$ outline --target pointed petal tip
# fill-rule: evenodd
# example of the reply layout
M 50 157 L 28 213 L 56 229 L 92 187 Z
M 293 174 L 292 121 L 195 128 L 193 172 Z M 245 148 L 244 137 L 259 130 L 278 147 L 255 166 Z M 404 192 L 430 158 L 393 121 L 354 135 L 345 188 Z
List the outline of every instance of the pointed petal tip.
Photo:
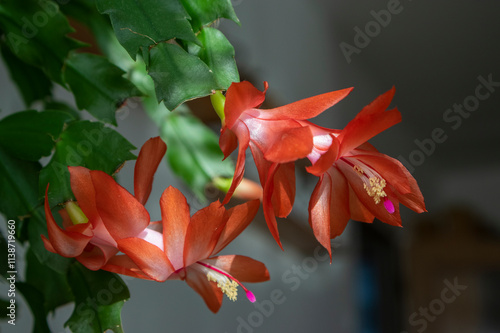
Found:
M 279 239 L 275 240 L 277 241 L 277 243 L 281 249 L 283 252 L 284 250 L 284 249 L 280 240 Z
M 140 150 L 134 170 L 134 190 L 135 196 L 140 203 L 144 205 L 147 201 L 151 192 L 154 175 L 166 153 L 167 147 L 164 141 L 158 136 L 147 140 Z

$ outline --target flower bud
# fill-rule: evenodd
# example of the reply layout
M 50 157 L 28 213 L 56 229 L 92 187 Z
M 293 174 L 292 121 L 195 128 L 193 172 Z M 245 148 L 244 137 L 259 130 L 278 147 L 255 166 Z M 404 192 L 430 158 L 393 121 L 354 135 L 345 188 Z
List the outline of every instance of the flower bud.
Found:
M 86 223 L 88 222 L 88 219 L 76 202 L 72 201 L 70 201 L 66 203 L 65 208 L 71 220 L 74 225 Z

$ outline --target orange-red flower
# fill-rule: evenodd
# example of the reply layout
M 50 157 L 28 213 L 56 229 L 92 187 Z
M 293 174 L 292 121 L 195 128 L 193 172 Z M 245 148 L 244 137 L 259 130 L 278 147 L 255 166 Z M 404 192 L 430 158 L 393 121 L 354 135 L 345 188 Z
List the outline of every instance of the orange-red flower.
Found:
M 133 237 L 139 237 L 153 241 L 159 237 L 154 230 L 149 229 L 150 223 L 150 217 L 144 206 L 150 193 L 154 174 L 166 151 L 166 144 L 158 137 L 147 141 L 142 148 L 138 157 L 135 168 L 134 183 L 135 197 L 115 182 L 113 178 L 102 171 L 92 170 L 82 167 L 69 167 L 71 187 L 77 203 L 72 202 L 68 203 L 70 209 L 81 210 L 79 215 L 87 218 L 75 225 L 66 210 L 61 210 L 60 214 L 63 219 L 63 229 L 57 224 L 51 212 L 47 196 L 45 196 L 45 210 L 48 232 L 48 238 L 41 236 L 47 250 L 61 255 L 65 257 L 74 257 L 85 266 L 93 271 L 103 268 L 119 251 L 117 241 L 124 238 Z
M 423 197 L 415 180 L 400 162 L 386 155 L 380 153 L 366 141 L 402 120 L 400 113 L 396 108 L 387 110 L 395 92 L 394 88 L 376 99 L 362 110 L 342 131 L 332 130 L 311 125 L 314 138 L 314 148 L 307 158 L 314 164 L 306 169 L 311 173 L 320 177 L 311 197 L 309 205 L 309 222 L 318 241 L 331 253 L 330 240 L 343 232 L 350 219 L 371 223 L 375 217 L 386 223 L 397 226 L 402 226 L 399 211 L 399 202 L 419 213 L 426 211 Z
M 173 267 L 174 273 L 167 279 L 172 280 L 178 279 L 186 281 L 190 287 L 200 294 L 211 311 L 217 312 L 221 305 L 223 293 L 232 300 L 236 299 L 238 285 L 243 288 L 248 299 L 254 303 L 255 297 L 241 282 L 260 282 L 269 280 L 269 274 L 264 264 L 251 258 L 239 255 L 227 255 L 215 256 L 246 228 L 256 214 L 260 204 L 259 200 L 250 201 L 227 210 L 217 201 L 200 210 L 190 217 L 188 205 L 184 196 L 176 188 L 170 187 L 164 191 L 160 201 L 162 216 L 163 234 L 165 246 L 164 250 Z
M 124 254 L 113 257 L 103 269 L 113 272 L 140 278 L 160 281 L 171 280 L 185 280 L 191 288 L 201 295 L 211 311 L 217 312 L 221 305 L 224 292 L 232 300 L 236 300 L 238 284 L 244 289 L 250 301 L 255 301 L 255 297 L 241 282 L 261 282 L 269 279 L 269 274 L 264 264 L 250 258 L 239 255 L 229 255 L 215 256 L 246 228 L 255 216 L 260 204 L 259 200 L 250 201 L 227 210 L 217 201 L 200 210 L 190 217 L 190 210 L 185 198 L 179 190 L 170 186 L 163 192 L 160 202 L 162 220 L 153 224 L 156 231 L 161 233 L 161 241 L 153 244 L 150 240 L 137 237 L 124 238 L 117 241 L 118 247 Z
M 248 82 L 232 83 L 227 91 L 224 109 L 225 118 L 219 142 L 225 158 L 238 147 L 238 154 L 235 172 L 231 186 L 223 202 L 227 203 L 243 176 L 245 167 L 245 153 L 249 146 L 258 170 L 259 176 L 263 189 L 263 207 L 265 218 L 272 235 L 281 247 L 277 226 L 276 216 L 285 217 L 289 214 L 292 208 L 295 196 L 295 185 L 294 162 L 309 155 L 313 149 L 313 134 L 305 119 L 314 117 L 335 104 L 347 95 L 352 89 L 347 89 L 331 92 L 301 100 L 281 107 L 265 110 L 259 108 L 265 98 L 265 94 L 268 87 L 267 82 L 264 83 L 264 91 L 260 91 Z

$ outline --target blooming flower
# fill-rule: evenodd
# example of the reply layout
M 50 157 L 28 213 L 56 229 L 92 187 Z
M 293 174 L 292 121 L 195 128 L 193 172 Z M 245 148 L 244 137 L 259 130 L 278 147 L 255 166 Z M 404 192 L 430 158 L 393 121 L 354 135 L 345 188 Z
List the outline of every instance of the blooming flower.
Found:
M 331 253 L 330 240 L 342 233 L 350 219 L 366 222 L 372 222 L 376 218 L 391 225 L 401 226 L 401 218 L 399 212 L 399 202 L 419 213 L 426 211 L 423 197 L 415 180 L 399 161 L 377 151 L 373 146 L 366 142 L 374 136 L 401 121 L 401 114 L 396 108 L 386 111 L 393 97 L 395 90 L 393 88 L 376 99 L 362 110 L 342 131 L 332 130 L 310 124 L 314 139 L 314 150 L 306 157 L 313 163 L 307 170 L 320 178 L 312 194 L 309 205 L 309 222 L 318 241 Z
M 263 207 L 265 218 L 272 235 L 281 247 L 277 226 L 276 216 L 285 217 L 289 214 L 292 208 L 295 196 L 295 184 L 294 163 L 297 159 L 304 158 L 310 154 L 313 148 L 313 134 L 310 127 L 303 120 L 314 117 L 344 98 L 352 89 L 345 89 L 331 92 L 301 100 L 281 107 L 265 110 L 259 108 L 264 100 L 268 85 L 264 83 L 264 91 L 260 91 L 248 82 L 232 83 L 227 91 L 224 109 L 224 120 L 219 143 L 225 158 L 238 147 L 238 154 L 235 172 L 231 186 L 222 204 L 226 204 L 243 177 L 245 165 L 245 152 L 249 146 L 257 167 L 261 184 L 263 188 Z
M 163 192 L 160 202 L 162 220 L 153 224 L 155 230 L 161 234 L 161 239 L 157 242 L 138 237 L 131 237 L 117 240 L 118 249 L 125 254 L 114 256 L 103 269 L 113 272 L 140 278 L 159 281 L 172 280 L 185 280 L 191 288 L 200 294 L 211 311 L 217 312 L 221 306 L 223 293 L 232 300 L 236 300 L 238 284 L 244 289 L 249 300 L 255 302 L 254 294 L 243 286 L 242 282 L 261 282 L 269 279 L 269 274 L 264 264 L 250 258 L 239 255 L 229 255 L 215 256 L 248 226 L 257 212 L 260 204 L 259 200 L 250 201 L 227 210 L 217 201 L 198 211 L 191 218 L 187 201 L 180 191 L 170 186 Z
M 102 171 L 92 170 L 82 167 L 69 167 L 71 187 L 77 202 L 66 202 L 66 210 L 61 210 L 60 214 L 63 220 L 63 229 L 56 223 L 50 208 L 47 195 L 45 197 L 45 210 L 48 232 L 48 237 L 41 236 L 46 249 L 66 257 L 74 257 L 85 266 L 92 270 L 102 269 L 118 252 L 117 240 L 130 237 L 140 237 L 153 240 L 158 237 L 153 230 L 149 229 L 150 221 L 149 215 L 144 206 L 150 193 L 154 174 L 166 150 L 166 144 L 158 137 L 148 140 L 142 147 L 135 166 L 134 183 L 135 197 L 115 182 L 113 178 Z
M 236 299 L 238 285 L 242 287 L 250 301 L 255 302 L 255 295 L 243 286 L 242 282 L 261 282 L 269 279 L 269 274 L 264 264 L 248 257 L 239 255 L 227 255 L 215 256 L 246 228 L 257 212 L 260 205 L 259 200 L 252 200 L 227 210 L 217 201 L 200 210 L 190 217 L 188 204 L 182 193 L 173 187 L 169 187 L 164 192 L 160 201 L 162 216 L 163 234 L 165 246 L 164 250 L 173 268 L 173 273 L 167 279 L 172 280 L 185 280 L 191 288 L 200 294 L 211 311 L 217 312 L 221 305 L 223 293 L 232 300 Z

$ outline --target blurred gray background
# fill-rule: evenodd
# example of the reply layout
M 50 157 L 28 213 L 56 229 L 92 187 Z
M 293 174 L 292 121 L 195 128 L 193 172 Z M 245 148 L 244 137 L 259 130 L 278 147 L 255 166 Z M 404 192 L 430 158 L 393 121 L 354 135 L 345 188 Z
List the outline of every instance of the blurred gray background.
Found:
M 418 182 L 425 197 L 428 213 L 420 215 L 402 208 L 403 228 L 394 228 L 377 221 L 370 225 L 351 221 L 344 234 L 333 242 L 334 256 L 331 265 L 315 242 L 307 222 L 307 203 L 317 179 L 298 172 L 296 205 L 290 219 L 279 223 L 285 252 L 281 251 L 268 232 L 261 215 L 224 253 L 248 255 L 267 264 L 272 281 L 248 286 L 255 294 L 260 307 L 248 302 L 243 295 L 234 303 L 225 298 L 219 314 L 212 314 L 199 296 L 183 282 L 173 281 L 162 284 L 125 278 L 132 295 L 122 310 L 125 332 L 357 332 L 500 332 L 500 323 L 496 312 L 500 305 L 500 215 L 498 208 L 500 181 L 499 131 L 500 81 L 499 48 L 500 32 L 500 3 L 494 0 L 474 1 L 384 0 L 358 1 L 294 0 L 285 1 L 234 0 L 233 4 L 242 26 L 222 21 L 220 27 L 234 46 L 241 75 L 262 90 L 262 81 L 269 81 L 268 106 L 283 105 L 309 96 L 352 86 L 356 89 L 343 101 L 313 121 L 325 127 L 342 128 L 364 106 L 394 85 L 396 93 L 393 103 L 402 113 L 403 121 L 370 141 L 382 152 L 399 159 L 406 164 Z M 139 110 L 119 110 L 119 131 L 137 147 L 158 133 L 156 126 Z M 194 210 L 202 207 L 182 183 L 175 178 L 164 163 L 160 168 L 147 206 L 153 220 L 160 219 L 158 200 L 163 190 L 170 184 L 181 188 Z M 2 65 L 0 97 L 2 116 L 23 109 L 21 100 Z M 16 328 L 0 322 L 0 330 L 8 332 L 27 332 L 31 326 L 31 317 L 26 308 L 20 310 Z M 59 310 L 49 324 L 58 333 L 72 310 L 72 305 Z M 132 189 L 133 166 L 131 162 L 121 171 L 119 182 Z M 258 178 L 248 162 L 249 177 Z M 73 101 L 61 91 L 61 97 Z

